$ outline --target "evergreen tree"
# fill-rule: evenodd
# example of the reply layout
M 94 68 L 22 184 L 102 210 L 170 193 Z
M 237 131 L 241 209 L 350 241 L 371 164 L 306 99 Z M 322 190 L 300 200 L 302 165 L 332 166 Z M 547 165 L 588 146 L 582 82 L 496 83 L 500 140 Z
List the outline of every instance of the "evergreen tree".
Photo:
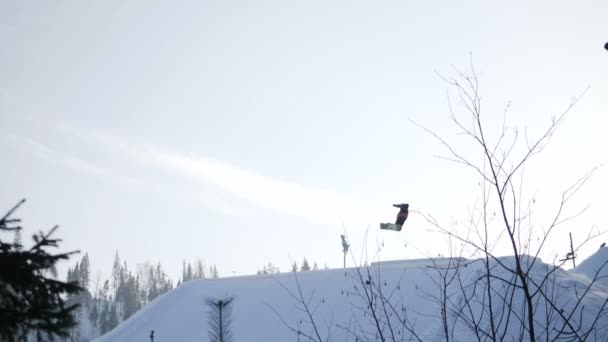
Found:
M 298 270 L 298 266 L 296 262 L 294 260 L 292 267 L 292 272 L 297 272 Z
M 318 270 L 318 267 L 317 262 L 314 262 L 313 266 L 313 270 Z
M 80 307 L 74 311 L 74 318 L 77 323 L 70 331 L 69 333 L 69 337 L 71 341 L 80 341 L 81 339 L 81 323 L 83 319 L 83 309 L 84 308 Z
M 187 270 L 187 279 L 188 281 L 193 279 L 193 273 L 192 268 L 190 263 L 188 263 Z
M 72 273 L 68 272 L 68 281 L 73 281 L 78 283 L 82 287 L 83 291 L 78 294 L 78 295 L 70 297 L 70 303 L 73 303 L 87 307 L 90 305 L 91 297 L 92 297 L 88 290 L 90 282 L 90 270 L 88 254 L 81 259 L 80 263 L 77 262 Z
M 157 266 L 149 269 L 149 287 L 147 293 L 148 293 L 147 300 L 151 301 L 160 295 L 164 293 L 173 289 L 173 283 L 164 272 L 160 263 L 158 263 Z
M 40 233 L 33 236 L 34 245 L 28 249 L 24 249 L 20 242 L 5 242 L 0 239 L 0 264 L 2 268 L 0 275 L 0 340 L 14 341 L 25 340 L 25 335 L 32 332 L 38 340 L 51 340 L 55 337 L 67 337 L 71 328 L 76 324 L 74 317 L 77 305 L 66 305 L 66 297 L 77 293 L 81 290 L 77 283 L 60 281 L 46 276 L 49 271 L 53 271 L 57 261 L 69 259 L 73 252 L 56 254 L 49 253 L 48 249 L 58 247 L 59 239 L 50 238 L 57 228 L 57 225 L 46 234 Z M 5 215 L 0 218 L 0 233 L 14 231 L 23 229 L 17 224 L 21 221 L 10 217 L 26 200 L 22 200 Z
M 121 271 L 120 258 L 118 252 L 116 250 L 114 262 L 112 270 L 112 285 L 113 295 L 116 296 L 120 280 Z
M 139 294 L 140 302 L 142 307 L 148 302 L 147 289 L 142 285 L 141 287 L 140 285 L 140 290 Z
M 97 303 L 93 302 L 89 309 L 89 320 L 94 327 L 99 327 L 99 314 L 98 307 Z
M 101 290 L 100 291 L 100 299 L 104 301 L 105 301 L 109 300 L 108 295 L 109 297 L 110 289 L 109 280 L 105 280 L 104 284 Z
M 110 330 L 109 322 L 110 308 L 110 303 L 108 300 L 103 307 L 99 319 L 99 325 L 101 334 L 104 334 Z
M 167 277 L 166 281 L 165 282 L 165 287 L 163 289 L 163 293 L 165 293 L 173 289 L 173 283 L 171 279 Z
M 80 264 L 80 269 L 78 273 L 79 282 L 81 286 L 85 291 L 89 291 L 90 281 L 90 267 L 88 253 L 83 256 L 83 257 Z
M 203 260 L 198 259 L 195 265 L 195 269 L 194 274 L 195 279 L 201 279 L 205 278 L 204 269 L 204 263 L 201 261 Z
M 149 290 L 151 286 L 153 272 L 150 271 L 154 268 L 148 261 L 143 263 L 138 265 L 137 273 L 137 277 L 139 281 L 140 303 L 144 306 L 149 300 Z
M 139 310 L 140 306 L 138 298 L 139 289 L 138 288 L 138 280 L 129 273 L 128 278 L 125 284 L 124 305 L 124 310 L 123 319 L 125 320 L 128 318 L 138 310 Z
M 115 302 L 119 303 L 123 303 L 125 302 L 125 298 L 127 295 L 128 268 L 127 265 L 126 260 L 125 260 L 118 273 L 118 288 L 115 300 Z
M 77 261 L 71 273 L 68 273 L 68 276 L 66 280 L 69 282 L 77 282 L 79 281 L 78 276 L 80 267 L 79 266 L 79 262 Z
M 148 271 L 150 272 L 150 276 L 148 294 L 148 302 L 150 302 L 153 300 L 157 297 L 159 293 L 158 289 L 157 280 L 153 269 L 152 268 Z
M 212 269 L 212 278 L 219 278 L 219 273 L 217 269 L 217 267 L 215 264 Z
M 304 258 L 300 268 L 301 271 L 307 271 L 311 270 L 310 266 L 306 258 Z
M 117 306 L 115 302 L 111 307 L 108 317 L 108 331 L 112 330 L 113 329 L 117 326 L 118 326 L 119 321 L 118 319 Z
M 73 270 L 70 268 L 68 268 L 67 273 L 66 281 L 69 282 L 74 281 Z
M 143 306 L 143 304 L 139 295 L 141 291 L 141 284 L 139 278 L 139 276 L 136 276 L 135 281 L 135 290 L 134 297 L 136 298 L 137 304 L 137 309 L 136 311 L 142 308 Z
M 158 262 L 155 271 L 155 275 L 157 283 L 158 295 L 162 294 L 162 293 L 166 292 L 166 283 L 165 274 L 160 263 L 161 262 Z

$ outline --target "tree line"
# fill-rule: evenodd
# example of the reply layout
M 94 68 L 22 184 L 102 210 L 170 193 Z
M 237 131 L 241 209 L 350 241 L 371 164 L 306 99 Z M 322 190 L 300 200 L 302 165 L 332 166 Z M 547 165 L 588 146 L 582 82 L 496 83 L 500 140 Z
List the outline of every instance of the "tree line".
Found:
M 70 341 L 78 341 L 100 336 L 110 331 L 159 296 L 190 280 L 219 277 L 217 265 L 206 266 L 199 258 L 194 263 L 183 261 L 182 274 L 176 285 L 169 275 L 165 271 L 160 262 L 156 264 L 146 263 L 138 264 L 135 270 L 129 269 L 126 261 L 122 260 L 117 250 L 115 255 L 111 274 L 108 279 L 102 280 L 100 276 L 92 276 L 90 259 L 88 253 L 84 254 L 67 272 L 67 282 L 76 283 L 82 288 L 81 292 L 69 295 L 67 301 L 70 305 L 78 305 L 79 309 L 75 313 L 76 326 L 71 330 L 69 337 Z

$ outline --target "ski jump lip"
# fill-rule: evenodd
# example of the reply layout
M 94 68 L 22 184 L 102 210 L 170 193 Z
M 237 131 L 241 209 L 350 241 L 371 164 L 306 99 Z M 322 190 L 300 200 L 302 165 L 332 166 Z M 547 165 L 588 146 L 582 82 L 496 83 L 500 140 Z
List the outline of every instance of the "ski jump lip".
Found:
M 370 267 L 380 267 L 384 270 L 397 269 L 412 269 L 435 268 L 439 268 L 458 265 L 464 266 L 480 260 L 478 259 L 469 260 L 463 257 L 456 257 L 452 258 L 448 257 L 443 257 L 441 258 L 422 258 L 406 260 L 395 260 L 372 262 Z

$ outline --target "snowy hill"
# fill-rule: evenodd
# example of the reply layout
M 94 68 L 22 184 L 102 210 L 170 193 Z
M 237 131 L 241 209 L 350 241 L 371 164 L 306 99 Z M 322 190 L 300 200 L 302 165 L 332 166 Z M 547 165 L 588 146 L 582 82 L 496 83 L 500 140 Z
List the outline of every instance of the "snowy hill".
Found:
M 287 325 L 306 334 L 314 334 L 309 318 L 299 300 L 298 283 L 309 306 L 322 339 L 340 341 L 355 340 L 355 336 L 367 335 L 370 340 L 377 340 L 376 322 L 370 313 L 366 298 L 372 286 L 386 298 L 386 302 L 376 300 L 372 305 L 378 312 L 377 317 L 385 330 L 392 324 L 393 332 L 408 339 L 413 332 L 423 341 L 444 341 L 441 320 L 441 275 L 458 261 L 462 267 L 458 277 L 446 287 L 448 306 L 464 305 L 485 320 L 478 298 L 484 291 L 475 292 L 473 284 L 479 284 L 483 263 L 479 261 L 440 259 L 420 259 L 374 263 L 369 267 L 304 272 L 257 276 L 249 276 L 191 281 L 158 298 L 96 342 L 113 341 L 148 342 L 150 331 L 155 330 L 155 341 L 206 341 L 208 334 L 206 299 L 234 296 L 233 319 L 233 341 L 297 341 L 297 337 Z M 555 296 L 557 307 L 579 313 L 581 306 L 575 306 L 578 292 L 570 289 L 584 289 L 589 283 L 589 278 L 580 276 L 580 272 L 592 270 L 594 266 L 608 259 L 608 248 L 597 253 L 573 271 L 559 270 L 555 272 L 552 292 Z M 608 296 L 606 288 L 596 288 L 593 295 L 583 301 L 586 318 L 594 316 Z M 473 337 L 465 320 L 452 326 L 452 333 L 463 341 Z M 532 271 L 540 280 L 550 267 L 538 260 Z M 520 325 L 513 323 L 504 330 L 508 336 L 519 332 Z M 598 322 L 598 327 L 607 327 L 608 319 L 603 315 Z M 559 323 L 551 312 L 543 312 L 555 325 Z M 516 295 L 511 304 L 517 308 L 522 302 Z M 509 264 L 513 258 L 503 258 L 497 262 Z M 504 293 L 497 293 L 495 298 L 504 298 Z M 447 318 L 455 320 L 452 311 Z M 599 330 L 602 337 L 606 335 L 604 330 Z M 403 317 L 407 317 L 407 324 L 403 324 Z
M 577 266 L 574 272 L 585 275 L 590 278 L 593 278 L 597 273 L 598 277 L 598 281 L 608 285 L 608 248 L 602 247 L 594 254 Z

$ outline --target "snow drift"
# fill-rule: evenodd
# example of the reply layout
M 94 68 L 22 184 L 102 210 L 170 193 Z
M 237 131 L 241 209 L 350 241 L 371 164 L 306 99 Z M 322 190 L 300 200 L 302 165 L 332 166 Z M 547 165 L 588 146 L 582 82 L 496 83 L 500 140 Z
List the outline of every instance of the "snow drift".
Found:
M 576 273 L 585 275 L 592 279 L 597 276 L 599 282 L 603 283 L 608 285 L 608 248 L 602 246 L 596 253 L 592 255 L 587 259 L 582 262 L 574 271 Z

